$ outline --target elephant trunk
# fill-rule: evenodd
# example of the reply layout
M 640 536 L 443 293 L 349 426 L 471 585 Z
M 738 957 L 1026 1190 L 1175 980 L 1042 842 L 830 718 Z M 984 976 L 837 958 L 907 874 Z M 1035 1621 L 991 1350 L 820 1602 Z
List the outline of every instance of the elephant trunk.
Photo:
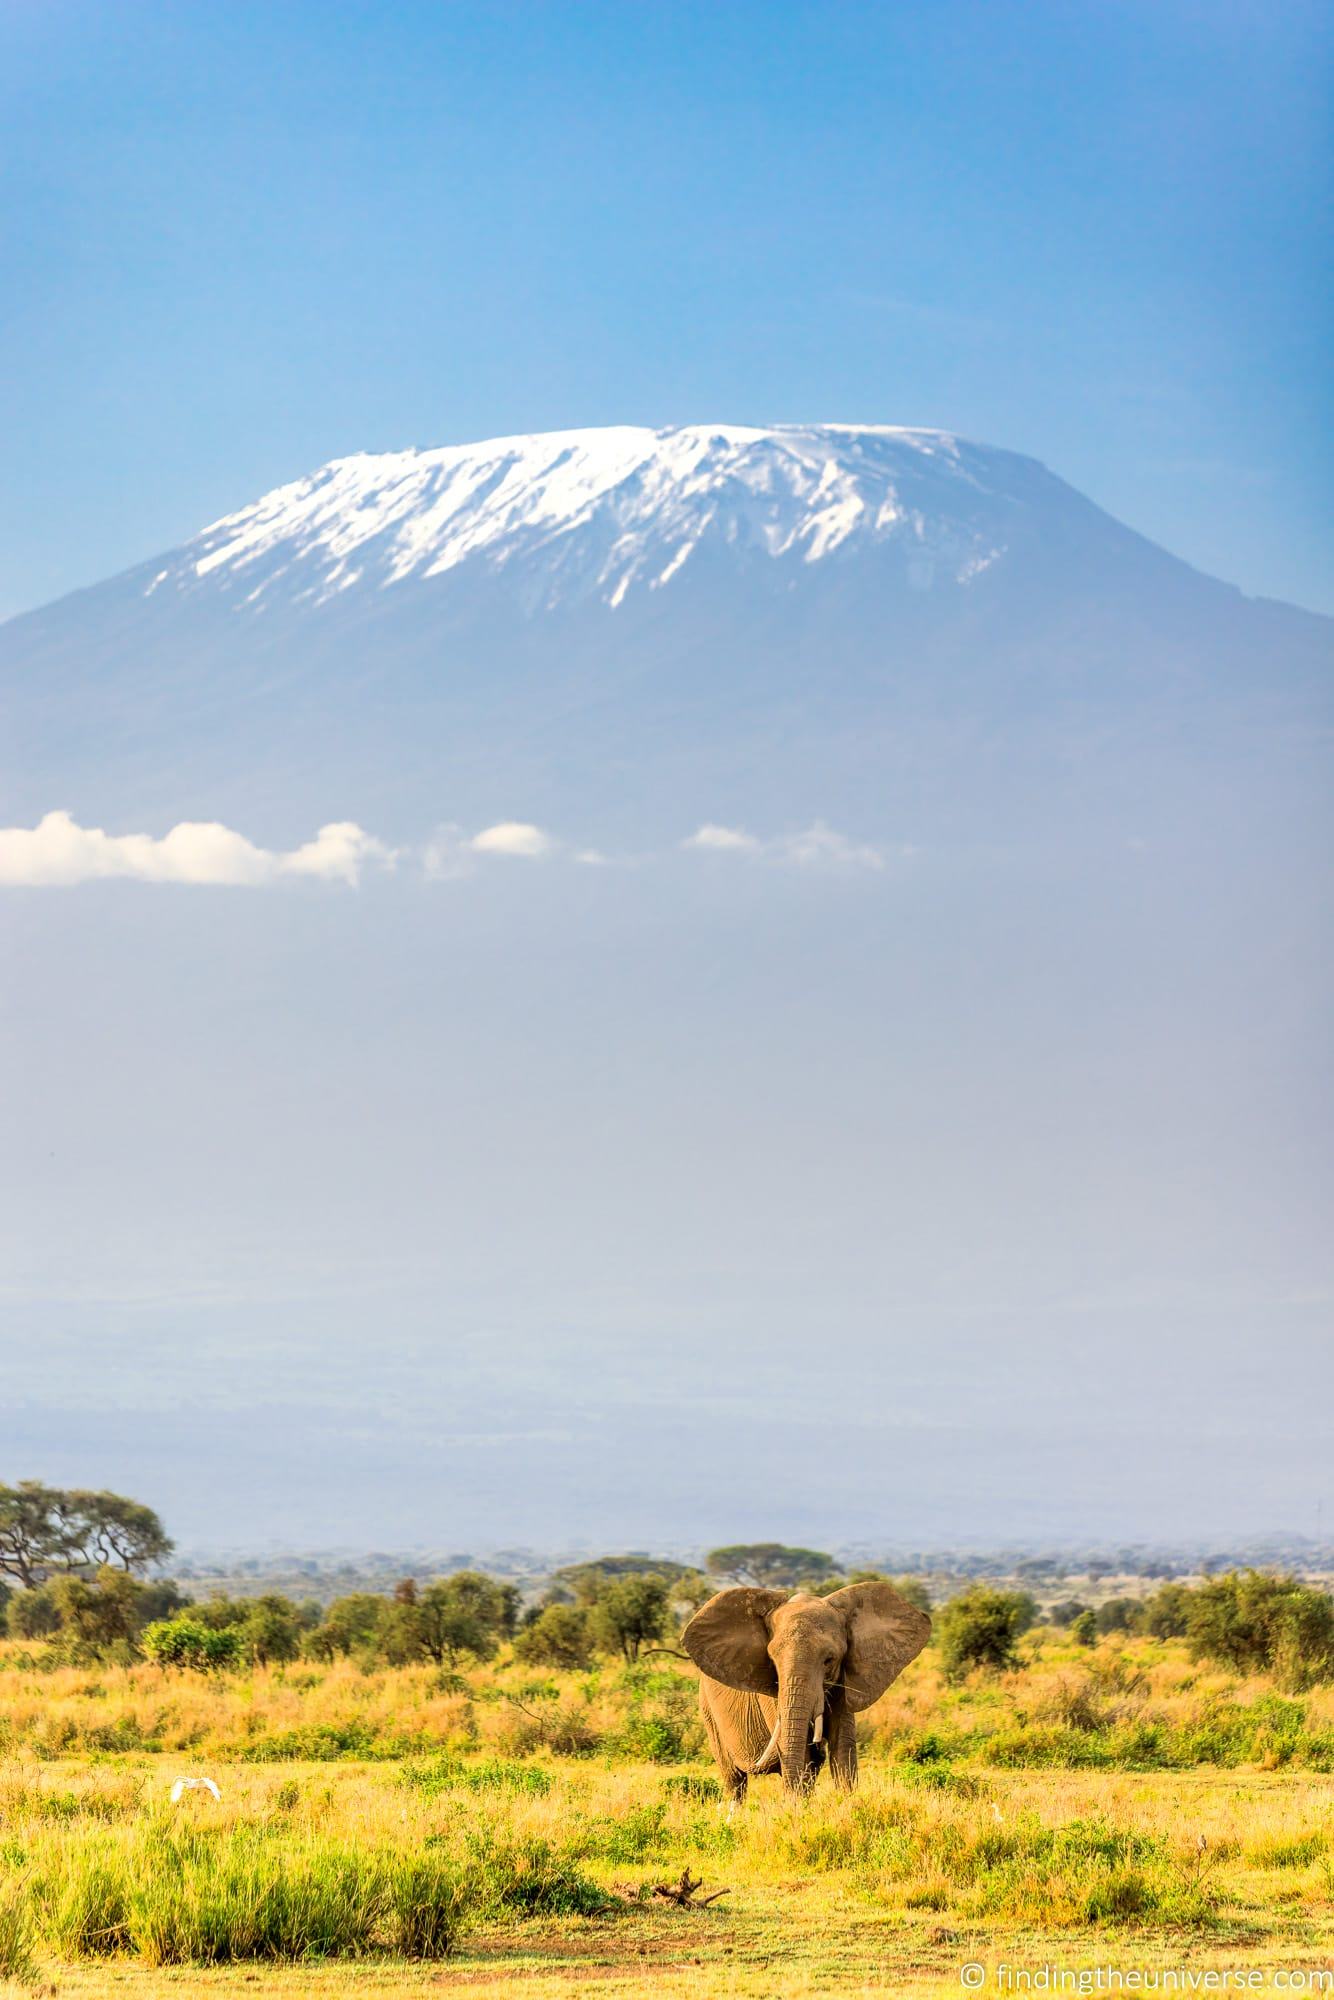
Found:
M 785 1787 L 789 1790 L 805 1790 L 811 1775 L 809 1747 L 812 1730 L 823 1716 L 824 1690 L 822 1680 L 802 1679 L 780 1687 L 778 1703 L 778 1728 L 781 1768 Z

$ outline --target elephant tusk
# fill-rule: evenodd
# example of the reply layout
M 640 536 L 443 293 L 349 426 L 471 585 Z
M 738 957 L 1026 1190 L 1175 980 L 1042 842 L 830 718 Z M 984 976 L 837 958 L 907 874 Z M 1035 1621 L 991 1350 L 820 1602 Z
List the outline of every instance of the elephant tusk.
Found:
M 825 1713 L 823 1705 L 817 1712 L 814 1722 L 812 1742 L 817 1745 L 823 1740 L 824 1730 Z
M 776 1718 L 773 1732 L 766 1747 L 757 1759 L 748 1767 L 751 1774 L 761 1774 L 770 1768 L 770 1762 L 778 1745 L 781 1722 Z

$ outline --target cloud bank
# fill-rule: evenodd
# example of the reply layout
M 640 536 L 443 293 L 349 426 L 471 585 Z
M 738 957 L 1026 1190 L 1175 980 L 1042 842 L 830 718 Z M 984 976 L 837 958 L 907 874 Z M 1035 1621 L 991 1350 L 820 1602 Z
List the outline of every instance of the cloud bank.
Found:
M 115 834 L 78 824 L 67 810 L 48 812 L 34 828 L 0 828 L 0 887 L 50 887 L 113 879 L 172 884 L 265 887 L 300 878 L 356 886 L 369 867 L 389 868 L 402 859 L 411 862 L 427 880 L 447 880 L 469 874 L 481 864 L 561 860 L 578 865 L 607 866 L 615 859 L 595 849 L 570 847 L 534 823 L 508 819 L 471 834 L 453 823 L 440 826 L 425 844 L 393 849 L 351 821 L 327 823 L 306 843 L 287 851 L 265 849 L 220 822 L 181 822 L 160 838 L 146 833 Z M 762 838 L 741 827 L 706 822 L 678 845 L 686 851 L 745 857 L 800 869 L 883 870 L 890 853 L 907 853 L 855 841 L 818 820 L 805 830 Z M 632 857 L 637 864 L 663 858 L 662 853 Z
M 259 848 L 240 833 L 218 822 L 181 822 L 160 838 L 138 833 L 117 835 L 79 825 L 66 810 L 47 812 L 35 828 L 0 828 L 0 884 L 11 886 L 68 886 L 93 880 L 122 879 L 191 885 L 266 886 L 288 878 L 312 878 L 355 886 L 368 863 L 392 864 L 393 852 L 353 822 L 335 822 L 320 828 L 313 839 L 288 852 Z
M 819 820 L 803 831 L 763 839 L 742 828 L 706 822 L 681 844 L 688 850 L 746 855 L 790 866 L 883 869 L 886 864 L 886 851 L 874 845 L 856 842 Z

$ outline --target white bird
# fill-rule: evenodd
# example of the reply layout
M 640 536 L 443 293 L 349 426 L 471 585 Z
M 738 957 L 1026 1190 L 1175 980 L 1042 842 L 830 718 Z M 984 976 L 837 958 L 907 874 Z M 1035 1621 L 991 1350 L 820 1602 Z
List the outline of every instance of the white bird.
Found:
M 178 1802 L 187 1790 L 205 1789 L 216 1800 L 220 1800 L 220 1791 L 215 1781 L 209 1777 L 182 1777 L 175 1780 L 171 1789 L 170 1798 L 173 1803 Z

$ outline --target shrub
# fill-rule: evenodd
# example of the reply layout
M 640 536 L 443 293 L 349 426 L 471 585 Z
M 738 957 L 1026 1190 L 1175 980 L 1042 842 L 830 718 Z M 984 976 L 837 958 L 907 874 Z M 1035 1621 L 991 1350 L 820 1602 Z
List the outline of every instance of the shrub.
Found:
M 628 1663 L 636 1661 L 642 1648 L 664 1635 L 670 1588 L 662 1578 L 647 1574 L 621 1578 L 609 1585 L 598 1598 L 590 1613 L 591 1628 L 596 1641 L 612 1652 L 619 1652 Z
M 1141 1603 L 1136 1628 L 1149 1636 L 1161 1639 L 1184 1637 L 1187 1629 L 1191 1592 L 1187 1585 L 1168 1581 Z
M 283 1663 L 295 1660 L 300 1654 L 303 1636 L 300 1615 L 290 1601 L 278 1595 L 266 1594 L 252 1601 L 239 1628 L 241 1646 L 249 1659 L 260 1665 Z
M 91 1577 L 65 1574 L 52 1580 L 43 1591 L 56 1615 L 61 1636 L 70 1642 L 69 1651 L 81 1658 L 109 1656 L 114 1651 L 132 1659 L 137 1637 L 148 1623 L 172 1615 L 187 1602 L 173 1583 L 146 1584 L 117 1567 L 103 1566 Z
M 1006 1670 L 1018 1665 L 1017 1640 L 1032 1622 L 1035 1611 L 1032 1599 L 1023 1594 L 1003 1591 L 987 1585 L 976 1585 L 949 1602 L 937 1616 L 935 1627 L 946 1677 L 955 1681 L 973 1669 Z
M 160 1665 L 197 1671 L 216 1671 L 237 1665 L 242 1655 L 242 1636 L 235 1626 L 211 1627 L 192 1615 L 181 1615 L 170 1619 L 155 1622 L 146 1627 L 142 1635 L 143 1648 L 148 1657 Z
M 638 1712 L 631 1715 L 616 1745 L 626 1756 L 654 1763 L 665 1764 L 680 1761 L 687 1753 L 681 1724 L 666 1714 L 648 1712 Z
M 590 1851 L 605 1860 L 620 1863 L 638 1862 L 658 1853 L 667 1842 L 665 1803 L 637 1806 L 622 1816 L 604 1819 L 590 1843 Z
M 1106 1601 L 1096 1609 L 1096 1629 L 1099 1635 L 1130 1631 L 1136 1628 L 1140 1611 L 1140 1602 L 1133 1598 L 1113 1598 Z
M 320 1622 L 308 1636 L 307 1649 L 315 1658 L 326 1660 L 348 1656 L 354 1651 L 373 1647 L 382 1626 L 387 1608 L 386 1599 L 367 1593 L 354 1593 L 336 1600 L 328 1606 Z
M 475 1915 L 594 1915 L 606 1912 L 609 1900 L 599 1887 L 581 1874 L 570 1854 L 537 1837 L 499 1840 L 488 1830 L 472 1833 L 466 1842 L 468 1907 Z
M 544 1608 L 520 1633 L 515 1643 L 515 1656 L 527 1663 L 548 1665 L 566 1669 L 586 1669 L 591 1660 L 593 1647 L 588 1619 L 584 1610 L 576 1606 L 553 1604 Z
M 1334 1602 L 1292 1576 L 1274 1576 L 1253 1570 L 1227 1573 L 1207 1580 L 1189 1594 L 1186 1616 L 1186 1633 L 1194 1659 L 1211 1659 L 1242 1673 L 1273 1672 L 1284 1687 L 1297 1690 L 1334 1677 Z
M 1070 1634 L 1077 1644 L 1090 1647 L 1095 1644 L 1098 1634 L 1098 1627 L 1096 1615 L 1091 1608 L 1085 1608 L 1071 1623 Z
M 6 1606 L 6 1630 L 11 1638 L 27 1640 L 51 1636 L 60 1629 L 60 1614 L 50 1585 L 13 1592 Z

